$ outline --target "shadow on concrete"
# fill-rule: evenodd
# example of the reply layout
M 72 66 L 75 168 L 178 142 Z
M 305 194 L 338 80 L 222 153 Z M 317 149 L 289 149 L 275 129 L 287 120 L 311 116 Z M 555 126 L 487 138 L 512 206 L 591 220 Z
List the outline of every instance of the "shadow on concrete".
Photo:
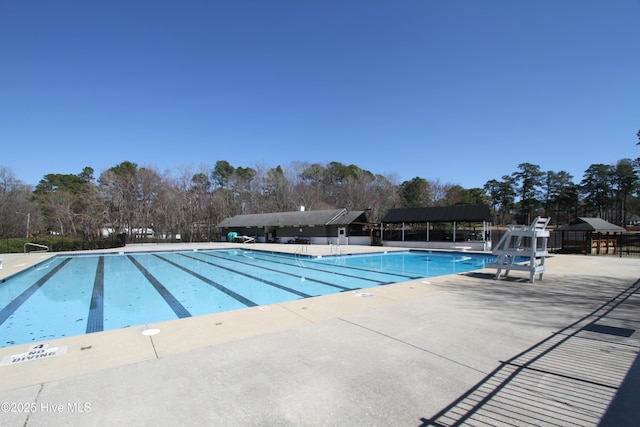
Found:
M 636 329 L 640 327 L 640 279 L 585 316 L 507 361 L 500 362 L 500 366 L 455 401 L 431 418 L 421 418 L 422 426 L 451 426 L 542 425 L 616 426 L 637 425 L 640 418 L 640 408 L 634 400 L 640 391 L 640 339 Z

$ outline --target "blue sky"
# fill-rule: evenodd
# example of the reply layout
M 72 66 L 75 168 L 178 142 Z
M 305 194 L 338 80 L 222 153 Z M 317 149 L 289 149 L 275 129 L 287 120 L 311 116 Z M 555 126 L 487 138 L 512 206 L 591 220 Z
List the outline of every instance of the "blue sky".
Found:
M 470 188 L 515 172 L 519 163 L 536 163 L 544 171 L 568 171 L 578 183 L 589 165 L 639 157 L 636 134 L 640 126 L 640 0 L 483 0 L 414 0 L 400 1 L 354 0 L 164 1 L 160 0 L 48 1 L 1 0 L 0 5 L 0 164 L 12 170 L 18 179 L 34 185 L 47 173 L 79 173 L 86 165 L 95 168 L 95 175 L 125 160 L 177 173 L 186 167 L 213 166 L 220 159 L 242 167 L 289 165 L 295 161 L 354 164 L 375 174 L 394 175 L 399 183 L 417 176 Z

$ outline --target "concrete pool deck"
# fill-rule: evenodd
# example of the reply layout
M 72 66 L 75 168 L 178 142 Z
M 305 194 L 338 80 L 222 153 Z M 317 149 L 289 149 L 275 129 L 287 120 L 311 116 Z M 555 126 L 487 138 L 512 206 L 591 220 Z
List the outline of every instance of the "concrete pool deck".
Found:
M 640 386 L 638 355 L 640 348 L 640 259 L 562 255 L 549 257 L 544 280 L 530 284 L 526 273 L 513 272 L 508 279 L 493 280 L 494 269 L 413 281 L 350 292 L 54 340 L 46 343 L 53 356 L 0 366 L 0 426 L 79 425 L 265 425 L 415 426 L 426 425 L 637 425 L 640 416 L 636 401 Z M 54 255 L 53 254 L 5 255 L 0 279 Z M 122 251 L 244 247 L 238 244 L 129 245 Z M 31 344 L 0 348 L 0 361 L 30 351 Z M 294 252 L 302 248 L 297 245 L 249 244 L 246 248 Z M 400 248 L 342 246 L 342 253 L 392 251 Z M 309 245 L 303 249 L 314 256 L 335 253 L 336 247 Z

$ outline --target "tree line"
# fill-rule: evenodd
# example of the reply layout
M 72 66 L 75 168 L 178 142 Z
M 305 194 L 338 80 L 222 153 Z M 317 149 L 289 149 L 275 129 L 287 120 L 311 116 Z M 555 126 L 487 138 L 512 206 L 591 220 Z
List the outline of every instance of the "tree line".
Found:
M 596 216 L 619 225 L 625 225 L 634 214 L 640 213 L 640 160 L 623 159 L 613 164 L 594 164 L 588 167 L 579 183 L 567 172 L 542 171 L 538 164 L 520 163 L 514 173 L 489 181 L 481 188 L 464 188 L 459 185 L 416 177 L 400 183 L 393 175 L 385 176 L 373 173 L 357 166 L 333 162 L 327 164 L 298 162 L 282 167 L 252 167 L 234 166 L 224 160 L 217 161 L 213 167 L 186 168 L 176 175 L 125 161 L 104 171 L 96 178 L 92 167 L 86 167 L 77 174 L 46 174 L 34 188 L 17 179 L 9 168 L 0 166 L 0 235 L 4 238 L 52 233 L 84 240 L 102 239 L 108 233 L 126 233 L 132 238 L 151 229 L 156 238 L 174 238 L 178 235 L 189 241 L 219 240 L 216 226 L 222 219 L 239 214 L 291 211 L 302 205 L 308 210 L 343 208 L 351 210 L 367 210 L 370 222 L 379 222 L 389 209 L 403 207 L 448 206 L 459 204 L 486 204 L 491 207 L 497 224 L 526 223 L 538 215 L 551 216 L 555 223 L 565 223 L 576 216 Z

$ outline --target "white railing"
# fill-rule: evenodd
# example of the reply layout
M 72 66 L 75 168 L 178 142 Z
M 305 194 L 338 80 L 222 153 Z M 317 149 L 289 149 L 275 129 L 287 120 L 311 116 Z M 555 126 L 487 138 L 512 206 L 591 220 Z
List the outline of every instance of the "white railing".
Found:
M 304 253 L 308 253 L 308 249 L 306 245 L 299 245 L 294 254 L 296 262 L 297 265 L 304 268 L 308 268 L 304 260 L 305 256 L 304 259 L 302 255 Z
M 44 250 L 29 251 L 29 253 L 32 252 L 45 252 L 49 251 L 49 247 L 44 245 L 33 243 L 32 243 L 29 242 L 24 244 L 24 252 L 26 255 L 27 251 L 27 246 L 32 246 L 37 248 L 44 249 Z
M 340 244 L 339 242 L 337 243 L 330 243 L 330 253 L 334 253 L 337 255 L 341 255 L 343 252 Z

